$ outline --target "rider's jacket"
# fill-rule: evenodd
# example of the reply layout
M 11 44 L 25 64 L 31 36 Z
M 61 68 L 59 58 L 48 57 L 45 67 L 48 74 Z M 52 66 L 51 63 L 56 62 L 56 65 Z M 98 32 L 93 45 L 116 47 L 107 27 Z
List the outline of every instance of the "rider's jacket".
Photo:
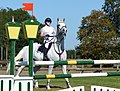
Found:
M 44 38 L 44 43 L 49 43 L 54 41 L 53 38 L 53 37 L 50 36 L 56 36 L 55 35 L 54 28 L 52 26 L 48 26 L 46 25 L 39 31 L 42 32 L 40 31 L 44 32 L 45 35 L 48 35 L 51 37 L 47 37 L 47 36 Z

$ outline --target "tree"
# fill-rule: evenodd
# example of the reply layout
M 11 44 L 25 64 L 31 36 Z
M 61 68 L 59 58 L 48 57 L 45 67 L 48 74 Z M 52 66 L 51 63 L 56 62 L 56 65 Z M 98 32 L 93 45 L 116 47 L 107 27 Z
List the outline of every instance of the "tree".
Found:
M 94 10 L 90 13 L 92 14 L 83 18 L 81 26 L 79 27 L 79 31 L 77 33 L 77 38 L 80 42 L 80 46 L 79 44 L 76 48 L 76 52 L 77 54 L 80 53 L 80 57 L 83 59 L 112 59 L 114 58 L 115 60 L 115 56 L 118 54 L 114 54 L 114 50 L 111 49 L 115 49 L 117 43 L 116 40 L 116 36 L 115 27 L 113 27 L 111 23 L 108 19 L 109 17 L 101 11 L 98 11 Z M 115 55 L 112 55 L 113 54 Z
M 67 59 L 76 59 L 76 54 L 75 50 L 66 50 L 67 54 Z
M 120 36 L 120 0 L 105 0 L 105 3 L 102 8 L 105 13 L 109 16 L 109 19 L 116 28 L 116 33 L 117 31 L 119 38 Z
M 116 27 L 116 29 L 115 29 L 117 33 L 118 45 L 116 47 L 117 51 L 116 49 L 117 54 L 120 54 L 120 0 L 105 0 L 105 3 L 102 8 L 105 13 L 109 16 L 109 20 L 110 20 L 114 27 Z

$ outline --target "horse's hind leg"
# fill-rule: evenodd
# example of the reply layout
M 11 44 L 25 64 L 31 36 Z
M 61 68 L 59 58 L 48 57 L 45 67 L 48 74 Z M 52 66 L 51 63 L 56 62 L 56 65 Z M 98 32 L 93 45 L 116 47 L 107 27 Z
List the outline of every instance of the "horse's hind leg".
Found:
M 19 76 L 25 66 L 22 66 L 19 68 L 18 69 L 16 76 Z
M 53 66 L 52 64 L 51 66 L 49 66 L 48 70 L 48 74 L 52 74 Z M 46 89 L 51 89 L 50 86 L 50 79 L 48 79 L 46 87 Z
M 22 57 L 23 59 L 24 52 L 27 47 L 23 47 L 20 51 L 15 58 L 15 61 L 20 60 Z
M 71 88 L 70 82 L 69 82 L 68 78 L 65 78 L 67 86 L 67 88 Z M 63 65 L 62 68 L 63 73 L 66 74 L 67 74 L 66 67 L 66 65 Z

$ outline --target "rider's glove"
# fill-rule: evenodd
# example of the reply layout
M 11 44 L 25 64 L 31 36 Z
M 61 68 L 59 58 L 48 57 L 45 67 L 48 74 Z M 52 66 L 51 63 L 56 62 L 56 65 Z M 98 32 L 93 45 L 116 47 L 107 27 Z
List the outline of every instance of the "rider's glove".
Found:
M 50 37 L 51 36 L 47 34 L 46 37 Z

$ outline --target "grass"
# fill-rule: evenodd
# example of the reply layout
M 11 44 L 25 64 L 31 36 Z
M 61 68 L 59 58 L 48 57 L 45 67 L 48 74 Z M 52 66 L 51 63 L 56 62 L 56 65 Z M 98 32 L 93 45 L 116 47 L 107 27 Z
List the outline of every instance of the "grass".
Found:
M 90 86 L 93 85 L 104 86 L 116 88 L 120 88 L 119 85 L 120 87 L 120 77 L 119 76 L 115 76 L 113 77 L 93 77 L 79 78 L 71 78 L 69 79 L 72 87 L 81 86 L 85 86 L 85 91 L 90 91 Z M 50 82 L 51 88 L 51 90 L 46 90 L 45 86 L 47 81 L 46 79 L 43 79 L 39 80 L 39 88 L 34 88 L 34 91 L 56 91 L 61 89 L 65 89 L 66 88 L 66 84 L 64 79 L 51 79 L 51 84 Z

